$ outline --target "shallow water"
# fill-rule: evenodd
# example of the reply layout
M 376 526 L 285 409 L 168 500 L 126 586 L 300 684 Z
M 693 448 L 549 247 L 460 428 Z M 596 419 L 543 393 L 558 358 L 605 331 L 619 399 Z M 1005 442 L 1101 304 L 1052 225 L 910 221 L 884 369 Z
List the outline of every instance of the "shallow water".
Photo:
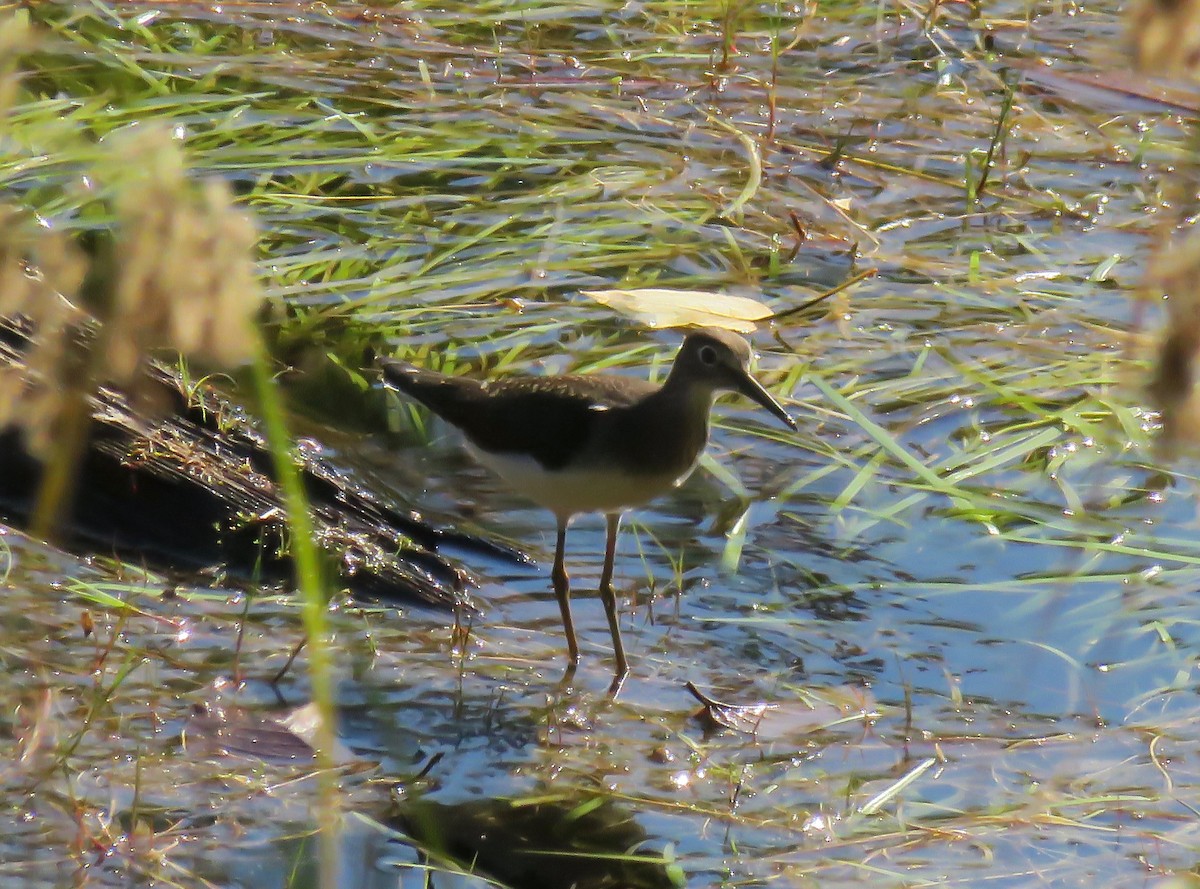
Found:
M 264 227 L 264 270 L 274 294 L 310 314 L 284 339 L 318 335 L 348 365 L 361 338 L 422 361 L 545 372 L 600 369 L 660 379 L 678 336 L 648 333 L 577 295 L 586 286 L 626 284 L 709 288 L 755 295 L 782 311 L 868 266 L 879 270 L 833 306 L 754 336 L 762 376 L 802 422 L 795 436 L 737 398 L 719 402 L 709 454 L 745 491 L 706 470 L 625 522 L 616 569 L 632 675 L 615 702 L 607 698 L 612 646 L 597 596 L 604 524 L 581 518 L 567 537 L 583 663 L 564 685 L 565 646 L 549 578 L 553 523 L 469 462 L 452 431 L 413 429 L 400 410 L 399 436 L 337 436 L 337 458 L 377 489 L 445 524 L 468 523 L 529 552 L 529 567 L 461 556 L 479 580 L 464 642 L 444 613 L 337 610 L 340 737 L 359 766 L 346 774 L 345 886 L 425 885 L 412 847 L 388 829 L 388 781 L 400 781 L 400 795 L 452 806 L 531 796 L 601 798 L 631 818 L 647 855 L 673 854 L 688 885 L 1150 885 L 1193 868 L 1200 835 L 1196 737 L 1198 521 L 1193 463 L 1155 454 L 1141 368 L 1126 334 L 1155 320 L 1131 301 L 1163 202 L 1163 169 L 1178 159 L 1186 126 L 1173 112 L 1106 92 L 1080 100 L 1021 80 L 991 189 L 976 205 L 964 193 L 964 169 L 979 171 L 1000 111 L 1005 63 L 1055 61 L 1054 71 L 1109 70 L 1124 59 L 1114 6 L 1001 4 L 983 24 L 950 18 L 926 32 L 915 15 L 843 4 L 781 10 L 789 43 L 777 72 L 775 138 L 762 152 L 763 181 L 741 208 L 727 213 L 751 175 L 739 129 L 761 140 L 769 124 L 771 9 L 746 9 L 729 68 L 720 71 L 722 10 L 675 5 L 381 10 L 373 20 L 337 3 L 287 19 L 254 2 L 156 13 L 121 31 L 80 5 L 38 64 L 61 91 L 111 76 L 112 101 L 97 130 L 165 114 L 184 126 L 197 167 L 241 182 Z M 2 637 L 8 758 L 0 883 L 97 885 L 312 885 L 312 766 L 200 755 L 179 742 L 194 703 L 214 701 L 276 716 L 308 700 L 302 671 L 275 692 L 266 684 L 302 631 L 293 603 L 193 587 L 164 602 L 164 582 L 133 567 L 82 563 L 11 534 Z M 686 681 L 724 701 L 779 705 L 756 735 L 703 731 Z M 9 189 L 42 201 L 73 172 L 49 161 L 4 169 Z M 126 618 L 95 603 L 97 582 L 142 610 Z M 125 63 L 158 73 L 171 89 L 152 95 Z M 437 874 L 436 885 L 483 886 L 482 878 Z M 809 236 L 791 262 L 794 212 Z M 984 23 L 996 39 L 992 56 L 974 41 Z M 91 639 L 79 627 L 85 606 L 98 621 Z

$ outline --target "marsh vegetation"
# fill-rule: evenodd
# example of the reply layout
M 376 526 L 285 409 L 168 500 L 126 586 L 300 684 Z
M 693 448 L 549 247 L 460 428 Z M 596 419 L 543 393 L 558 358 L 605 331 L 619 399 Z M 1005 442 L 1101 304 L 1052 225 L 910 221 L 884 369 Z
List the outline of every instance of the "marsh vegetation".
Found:
M 71 234 L 104 227 L 85 172 L 132 127 L 166 124 L 195 176 L 223 179 L 257 223 L 269 347 L 291 399 L 293 425 L 387 501 L 528 552 L 529 564 L 462 553 L 478 612 L 363 607 L 334 591 L 330 620 L 338 722 L 342 886 L 548 885 L 580 855 L 634 869 L 585 879 L 688 886 L 1193 885 L 1200 857 L 1200 738 L 1196 738 L 1200 555 L 1195 461 L 1155 449 L 1158 419 L 1145 392 L 1156 303 L 1138 299 L 1152 237 L 1170 216 L 1169 177 L 1187 162 L 1200 97 L 1131 75 L 1116 3 L 877 4 L 533 3 L 418 4 L 78 2 L 25 3 L 41 40 L 27 53 L 0 154 L 4 198 Z M 18 885 L 313 886 L 320 810 L 312 759 L 284 742 L 257 756 L 212 741 L 215 713 L 252 738 L 312 695 L 307 673 L 295 669 L 276 690 L 269 681 L 305 632 L 302 609 L 287 591 L 246 592 L 99 554 L 80 558 L 7 529 L 0 638 L 2 741 L 0 879 Z M 719 403 L 709 458 L 684 488 L 632 517 L 616 563 L 632 677 L 611 701 L 608 630 L 598 599 L 580 594 L 575 614 L 584 660 L 570 686 L 559 686 L 563 641 L 548 576 L 554 525 L 471 463 L 441 424 L 383 396 L 362 360 L 367 347 L 455 373 L 598 371 L 661 378 L 678 341 L 578 295 L 582 290 L 656 285 L 757 297 L 782 316 L 753 335 L 762 378 L 801 423 L 794 435 L 740 402 Z M 554 865 L 486 868 L 461 836 L 518 824 Z M 603 554 L 604 522 L 590 518 L 570 535 L 577 588 L 595 587 Z M 722 702 L 752 705 L 723 729 L 700 722 L 687 682 Z M 846 281 L 853 284 L 808 312 L 784 314 Z M 582 823 L 590 846 L 555 829 Z

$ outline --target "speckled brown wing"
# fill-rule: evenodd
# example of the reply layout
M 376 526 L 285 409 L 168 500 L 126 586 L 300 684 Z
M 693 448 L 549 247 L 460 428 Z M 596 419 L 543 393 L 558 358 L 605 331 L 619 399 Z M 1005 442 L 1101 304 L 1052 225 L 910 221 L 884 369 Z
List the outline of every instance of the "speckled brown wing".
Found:
M 529 454 L 545 469 L 562 469 L 585 446 L 597 416 L 607 409 L 627 407 L 658 388 L 637 379 L 591 375 L 545 376 L 514 376 L 483 382 L 469 378 L 448 376 L 391 359 L 379 360 L 386 381 L 412 397 L 461 430 L 476 447 L 492 453 Z

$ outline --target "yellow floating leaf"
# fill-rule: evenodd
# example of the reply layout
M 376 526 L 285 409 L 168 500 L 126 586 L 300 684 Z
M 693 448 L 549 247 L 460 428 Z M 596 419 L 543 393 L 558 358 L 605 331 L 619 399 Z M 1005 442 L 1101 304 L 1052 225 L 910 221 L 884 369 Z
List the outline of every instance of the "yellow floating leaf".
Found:
M 658 288 L 644 288 L 628 290 L 603 290 L 583 291 L 583 295 L 618 311 L 635 317 L 653 329 L 693 326 L 717 327 L 740 333 L 752 333 L 756 328 L 755 322 L 774 314 L 770 308 L 758 300 L 705 291 Z

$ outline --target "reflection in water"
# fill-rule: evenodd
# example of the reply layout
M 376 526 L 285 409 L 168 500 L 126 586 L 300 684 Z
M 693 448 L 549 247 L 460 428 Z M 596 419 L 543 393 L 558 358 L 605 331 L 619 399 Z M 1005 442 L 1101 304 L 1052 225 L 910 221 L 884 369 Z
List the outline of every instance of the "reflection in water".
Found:
M 535 801 L 482 800 L 458 805 L 446 805 L 420 799 L 401 802 L 386 822 L 418 840 L 432 860 L 456 862 L 460 868 L 493 876 L 514 889 L 599 889 L 618 886 L 627 889 L 665 889 L 674 885 L 667 861 L 647 848 L 647 835 L 630 811 L 601 796 L 572 799 L 542 797 Z

